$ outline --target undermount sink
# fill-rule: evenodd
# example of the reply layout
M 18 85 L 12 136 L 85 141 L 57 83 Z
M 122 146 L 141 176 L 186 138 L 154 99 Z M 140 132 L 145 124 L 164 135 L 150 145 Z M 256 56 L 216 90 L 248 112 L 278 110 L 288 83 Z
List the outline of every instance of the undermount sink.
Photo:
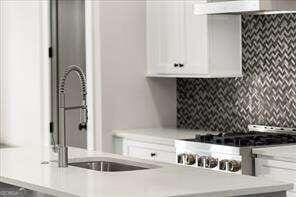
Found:
M 106 172 L 110 172 L 129 171 L 142 170 L 149 169 L 158 168 L 158 166 L 149 164 L 134 162 L 134 163 L 130 161 L 120 160 L 114 159 L 110 160 L 106 159 L 99 159 L 97 160 L 85 161 L 69 162 L 69 165 L 72 166 L 88 169 L 97 171 Z

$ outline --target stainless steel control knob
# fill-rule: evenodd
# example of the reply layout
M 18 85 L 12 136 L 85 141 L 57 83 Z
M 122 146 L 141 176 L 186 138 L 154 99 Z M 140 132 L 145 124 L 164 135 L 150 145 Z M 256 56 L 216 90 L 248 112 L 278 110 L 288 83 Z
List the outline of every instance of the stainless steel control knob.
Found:
M 204 167 L 204 163 L 205 163 L 206 156 L 200 156 L 202 157 L 198 157 L 197 161 L 197 165 L 200 167 Z
M 230 161 L 226 160 L 221 160 L 219 163 L 219 169 L 225 171 L 228 167 L 228 162 Z
M 192 165 L 196 163 L 196 155 L 192 154 L 182 153 L 184 154 L 180 154 L 177 156 L 178 162 L 179 164 L 190 165 Z
M 230 160 L 228 164 L 229 171 L 232 172 L 236 172 L 240 170 L 241 168 L 241 162 L 234 160 Z
M 192 165 L 196 163 L 196 155 L 192 154 L 185 154 L 184 163 L 184 164 L 188 165 Z
M 183 164 L 184 159 L 185 155 L 184 152 L 183 154 L 179 154 L 177 157 L 177 160 L 178 164 Z
M 218 164 L 218 159 L 211 157 L 206 157 L 205 162 L 205 167 L 208 168 L 215 168 Z

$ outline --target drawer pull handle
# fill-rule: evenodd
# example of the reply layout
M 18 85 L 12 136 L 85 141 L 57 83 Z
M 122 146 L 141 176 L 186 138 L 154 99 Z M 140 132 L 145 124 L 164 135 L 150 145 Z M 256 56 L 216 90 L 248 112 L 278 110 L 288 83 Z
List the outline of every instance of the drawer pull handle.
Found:
M 156 153 L 152 152 L 151 155 L 151 157 L 156 157 Z

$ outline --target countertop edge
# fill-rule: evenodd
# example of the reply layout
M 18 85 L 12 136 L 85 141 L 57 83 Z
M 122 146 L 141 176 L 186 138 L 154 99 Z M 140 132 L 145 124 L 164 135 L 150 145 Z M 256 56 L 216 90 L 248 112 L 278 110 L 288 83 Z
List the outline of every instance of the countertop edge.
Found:
M 174 143 L 175 139 L 171 138 L 167 138 L 156 136 L 151 136 L 140 134 L 125 132 L 117 132 L 119 133 L 114 133 L 113 136 L 114 136 L 127 139 L 133 140 L 150 143 L 161 144 L 165 145 L 174 146 Z
M 232 197 L 242 196 L 242 195 L 244 196 L 260 194 L 274 193 L 277 192 L 285 192 L 293 189 L 293 184 L 289 183 L 283 183 L 282 185 L 274 186 L 268 186 L 259 188 L 245 189 L 236 190 L 236 191 L 231 190 L 216 192 L 210 192 L 202 194 L 202 196 L 208 197 L 210 196 L 217 197 L 215 196 L 225 197 L 234 196 Z M 257 193 L 259 189 L 260 193 Z M 193 197 L 196 194 L 192 194 Z
M 0 177 L 0 182 L 16 186 L 22 188 L 23 188 L 37 192 L 39 192 L 43 194 L 52 195 L 50 196 L 67 197 L 81 197 L 76 195 L 75 195 L 64 192 L 57 190 L 53 189 L 49 189 L 49 188 L 34 184 L 28 183 L 21 181 L 4 177 Z
M 221 197 L 225 197 L 243 195 L 250 195 L 261 194 L 277 192 L 283 192 L 288 191 L 293 189 L 293 184 L 291 183 L 282 183 L 281 185 L 273 186 L 269 186 L 254 188 L 248 189 L 250 188 L 234 190 L 219 191 L 209 192 L 201 194 L 195 193 L 183 195 L 176 195 L 176 197 L 179 196 L 185 197 L 188 196 L 213 196 L 213 197 L 218 195 Z M 34 191 L 53 196 L 64 197 L 79 197 L 81 196 L 71 194 L 57 190 L 51 189 L 49 189 L 46 187 L 41 186 L 33 184 L 21 182 L 21 181 L 14 180 L 7 178 L 3 178 L 3 176 L 0 180 L 0 181 L 4 183 L 14 185 L 20 187 L 21 187 Z M 259 194 L 258 192 L 259 189 Z
M 190 138 L 194 138 L 196 134 L 201 133 L 219 133 L 217 132 L 211 131 L 195 130 L 183 129 L 167 127 L 168 128 L 162 127 L 158 127 L 160 128 L 150 128 L 128 129 L 117 129 L 112 131 L 112 135 L 116 137 L 129 139 L 131 140 L 135 140 L 143 142 L 147 142 L 166 145 L 174 146 L 174 141 L 176 140 Z M 164 136 L 163 134 L 165 131 L 166 135 Z

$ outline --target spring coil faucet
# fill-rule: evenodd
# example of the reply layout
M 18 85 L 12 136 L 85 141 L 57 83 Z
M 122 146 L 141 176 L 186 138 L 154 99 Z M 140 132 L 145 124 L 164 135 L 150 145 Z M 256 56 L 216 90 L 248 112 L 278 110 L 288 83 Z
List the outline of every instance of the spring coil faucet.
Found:
M 87 96 L 86 79 L 85 74 L 84 74 L 82 69 L 78 66 L 74 65 L 71 65 L 66 67 L 65 72 L 59 83 L 59 123 L 58 127 L 59 143 L 57 147 L 58 153 L 58 163 L 59 167 L 68 167 L 68 149 L 66 137 L 66 111 L 80 109 L 80 119 L 79 130 L 86 130 L 87 128 L 87 122 L 88 120 L 87 111 L 86 94 Z M 81 84 L 81 94 L 82 100 L 81 105 L 75 106 L 66 106 L 65 103 L 65 87 L 66 81 L 68 77 L 71 72 L 75 72 L 80 80 Z

